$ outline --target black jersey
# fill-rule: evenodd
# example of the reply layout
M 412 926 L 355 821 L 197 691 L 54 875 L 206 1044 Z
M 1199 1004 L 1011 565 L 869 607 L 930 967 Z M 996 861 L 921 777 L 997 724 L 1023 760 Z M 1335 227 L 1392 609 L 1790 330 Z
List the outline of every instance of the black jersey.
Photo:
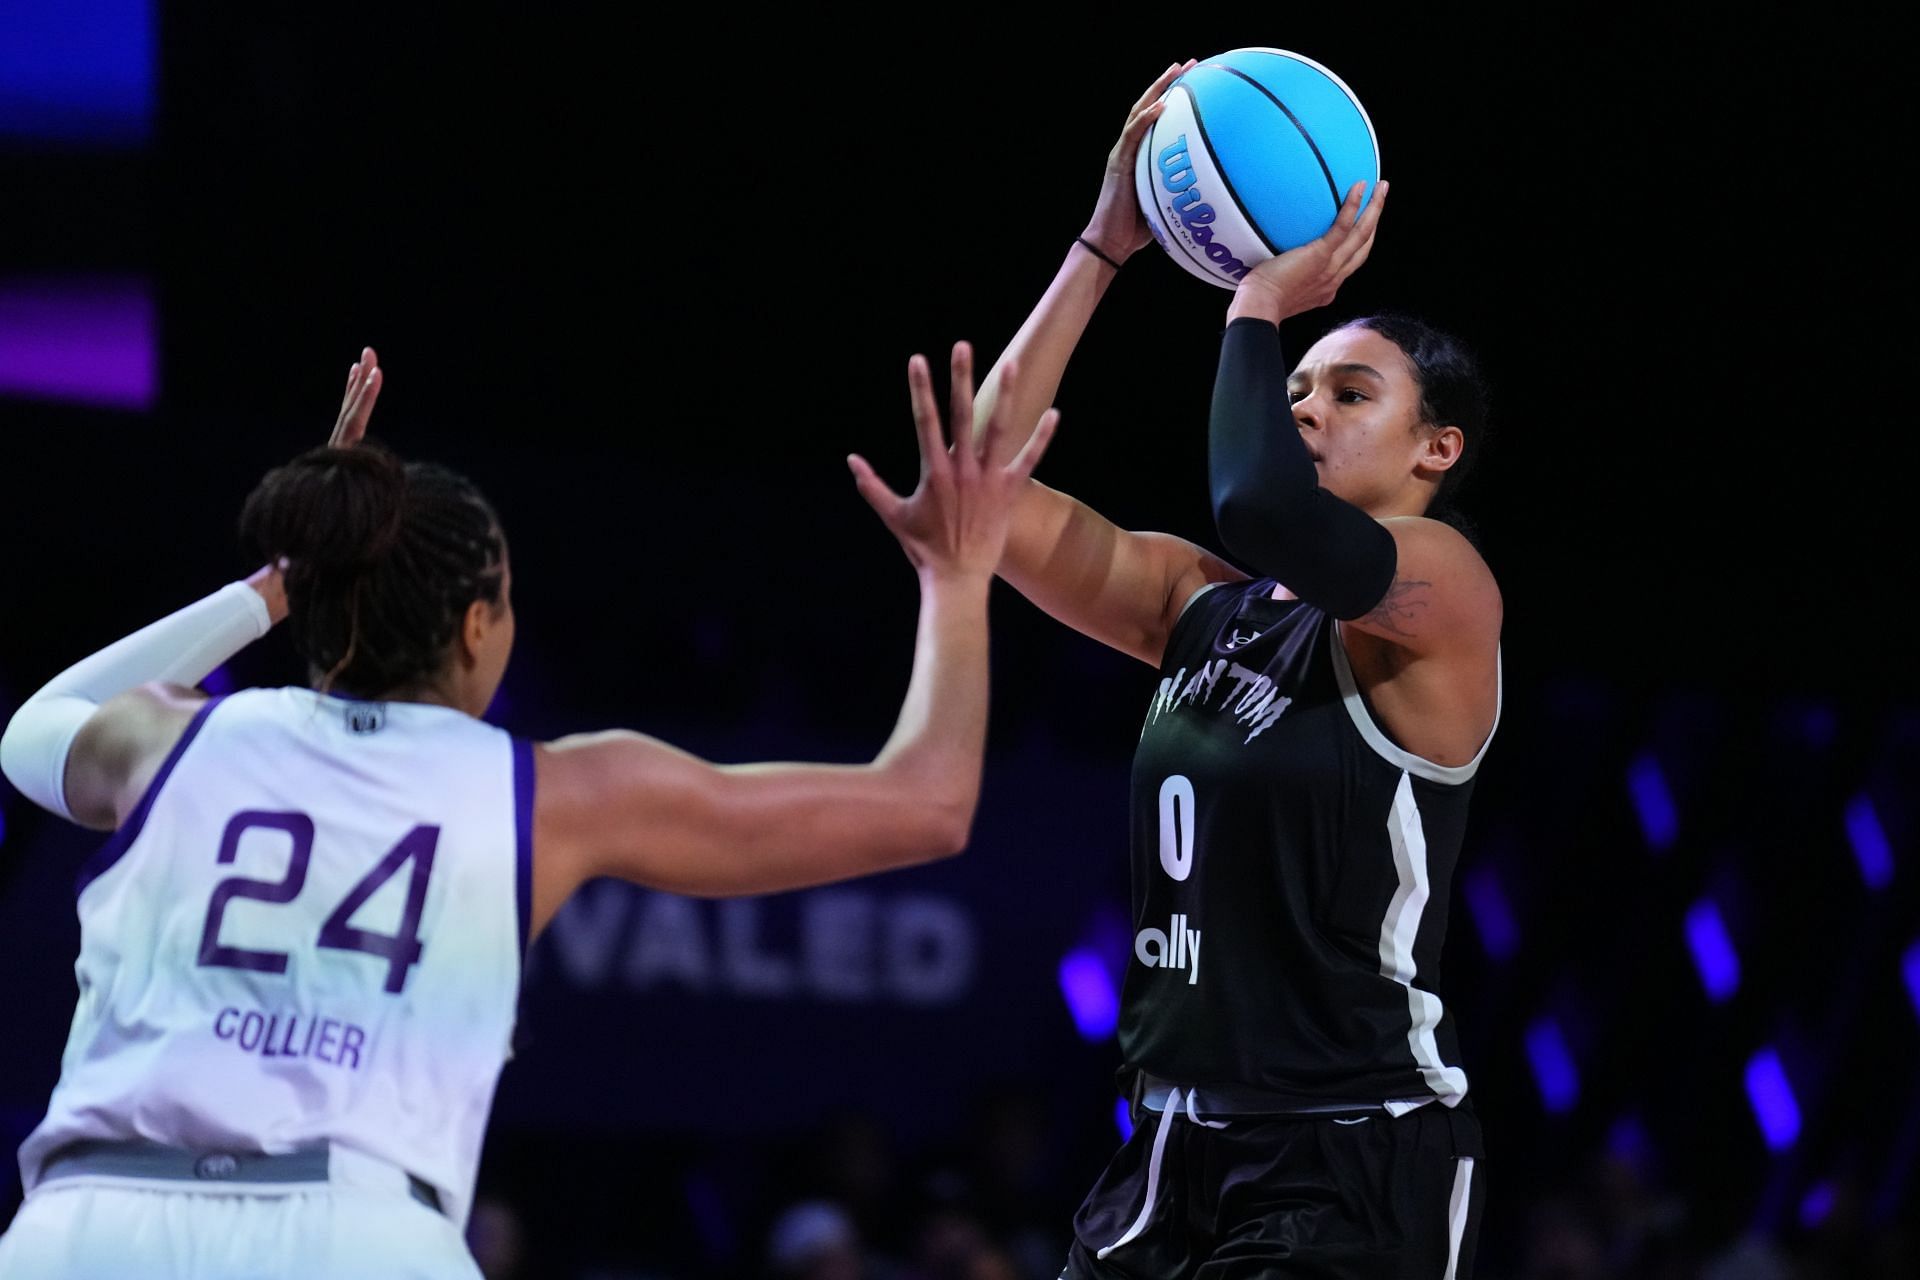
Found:
M 1467 1090 L 1452 1022 L 1437 991 L 1449 896 L 1476 766 L 1442 767 L 1401 749 L 1375 723 L 1355 682 L 1335 621 L 1316 606 L 1272 599 L 1273 579 L 1213 585 L 1192 599 L 1173 630 L 1134 760 L 1131 815 L 1135 940 L 1124 991 L 1119 1043 L 1129 1065 L 1175 1082 L 1247 1086 L 1300 1111 L 1351 1103 L 1460 1102 Z

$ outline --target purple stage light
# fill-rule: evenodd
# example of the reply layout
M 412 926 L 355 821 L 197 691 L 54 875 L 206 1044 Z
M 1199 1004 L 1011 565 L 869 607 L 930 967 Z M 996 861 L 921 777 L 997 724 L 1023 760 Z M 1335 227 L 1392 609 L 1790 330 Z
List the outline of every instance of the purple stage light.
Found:
M 1684 923 L 1687 940 L 1707 995 L 1715 1003 L 1722 1003 L 1737 991 L 1740 979 L 1739 960 L 1717 907 L 1711 899 L 1701 899 L 1688 912 Z
M 1519 948 L 1519 932 L 1509 903 L 1497 874 L 1491 867 L 1477 867 L 1464 880 L 1463 889 L 1480 938 L 1489 956 L 1498 961 L 1510 960 Z
M 1857 796 L 1849 803 L 1845 817 L 1848 835 L 1864 881 L 1869 889 L 1877 891 L 1886 887 L 1893 879 L 1894 867 L 1890 845 L 1877 813 L 1869 797 L 1863 793 Z
M 1551 1114 L 1564 1114 L 1576 1105 L 1579 1093 L 1578 1073 L 1571 1054 L 1560 1029 L 1551 1017 L 1543 1017 L 1529 1026 L 1525 1037 L 1526 1049 L 1545 1108 Z
M 1610 1159 L 1626 1165 L 1644 1174 L 1652 1168 L 1656 1155 L 1653 1139 L 1642 1119 L 1636 1114 L 1628 1113 L 1618 1117 L 1608 1130 L 1605 1148 Z
M 1808 1189 L 1800 1204 L 1800 1219 L 1803 1226 L 1810 1230 L 1820 1227 L 1832 1213 L 1837 1197 L 1836 1189 L 1832 1181 L 1823 1181 Z
M 1770 1047 L 1759 1050 L 1748 1063 L 1745 1074 L 1746 1089 L 1764 1139 L 1771 1150 L 1780 1151 L 1792 1146 L 1799 1136 L 1801 1121 L 1800 1111 L 1787 1076 L 1776 1051 Z
M 229 667 L 223 664 L 217 667 L 202 680 L 199 687 L 210 695 L 220 696 L 232 693 L 236 687 Z
M 1113 1114 L 1115 1124 L 1122 1138 L 1123 1142 L 1130 1139 L 1134 1131 L 1134 1127 L 1131 1116 L 1129 1100 L 1120 1097 L 1116 1102 Z
M 1651 849 L 1656 852 L 1665 852 L 1675 843 L 1678 833 L 1678 815 L 1667 781 L 1652 753 L 1643 753 L 1631 763 L 1628 773 L 1629 788 L 1644 835 Z
M 157 400 L 157 320 L 151 285 L 142 278 L 39 278 L 0 281 L 0 393 L 119 409 L 146 410 Z
M 1915 941 L 1903 955 L 1902 968 L 1910 1000 L 1914 1007 L 1916 1016 L 1920 1016 L 1920 941 Z
M 1097 953 L 1090 948 L 1080 948 L 1070 952 L 1062 959 L 1058 971 L 1059 986 L 1078 1031 L 1087 1040 L 1097 1042 L 1108 1039 L 1118 1026 L 1119 1000 L 1111 978 Z

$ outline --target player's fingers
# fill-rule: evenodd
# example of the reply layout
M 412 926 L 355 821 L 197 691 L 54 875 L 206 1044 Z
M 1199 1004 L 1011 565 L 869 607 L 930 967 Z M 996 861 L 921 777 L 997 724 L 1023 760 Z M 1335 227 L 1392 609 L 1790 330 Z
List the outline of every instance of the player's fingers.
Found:
M 1148 128 L 1163 115 L 1167 104 L 1164 98 L 1142 108 L 1131 116 L 1121 136 L 1121 145 L 1123 150 L 1135 147 Z
M 1345 260 L 1339 274 L 1343 281 L 1368 259 L 1375 239 L 1371 233 L 1357 238 L 1357 242 Z
M 1016 481 L 1030 477 L 1050 443 L 1060 418 L 1059 410 L 1050 408 L 1041 417 L 1033 432 L 1019 452 L 1008 465 L 1007 472 Z
M 1383 180 L 1375 185 L 1372 197 L 1356 223 L 1355 231 L 1370 238 L 1379 224 L 1391 184 Z
M 348 384 L 350 393 L 357 393 L 377 366 L 377 362 L 370 347 L 364 347 L 350 370 Z
M 363 388 L 357 404 L 352 426 L 355 442 L 364 436 L 373 410 L 384 384 L 384 371 L 376 365 L 366 376 Z
M 327 443 L 329 447 L 339 448 L 348 446 L 347 436 L 354 413 L 358 390 L 356 386 L 350 388 L 344 399 Z
M 1356 181 L 1347 190 L 1340 209 L 1340 220 L 1351 226 L 1358 220 L 1361 204 L 1366 192 L 1367 184 L 1363 181 Z
M 877 475 L 864 458 L 855 453 L 847 456 L 848 466 L 854 477 L 857 490 L 890 529 L 896 528 L 906 502 L 891 490 Z
M 1356 206 L 1356 199 L 1351 188 L 1342 201 L 1331 224 L 1310 244 L 1317 247 L 1319 251 L 1336 256 L 1351 234 L 1354 226 L 1354 210 Z
M 1370 254 L 1380 221 L 1380 214 L 1387 191 L 1387 184 L 1381 183 L 1376 189 L 1367 209 L 1336 253 L 1334 265 L 1338 277 L 1343 280 L 1361 265 Z
M 1169 65 L 1130 108 L 1129 117 L 1136 115 L 1160 97 L 1171 83 L 1183 70 L 1181 63 L 1176 62 Z
M 934 400 L 928 364 L 923 355 L 915 354 L 909 360 L 908 377 L 912 410 L 921 458 L 921 475 L 927 475 L 934 470 L 945 450 L 937 405 Z
M 954 344 L 950 360 L 950 395 L 949 418 L 954 436 L 954 449 L 950 452 L 956 463 L 956 470 L 962 475 L 975 475 L 979 469 L 978 455 L 971 439 L 972 424 L 974 420 L 973 355 L 971 345 L 963 340 Z
M 383 373 L 377 368 L 363 371 L 362 378 L 353 400 L 337 424 L 332 442 L 334 447 L 351 447 L 359 442 L 365 435 L 373 407 L 383 383 Z
M 351 365 L 347 374 L 337 421 L 342 420 L 350 414 L 357 392 L 361 371 L 361 364 L 357 361 Z
M 376 354 L 371 347 L 363 347 L 360 357 L 350 368 L 340 411 L 329 444 L 334 447 L 348 447 L 364 435 L 367 418 L 371 411 L 373 399 L 377 397 L 380 378 Z

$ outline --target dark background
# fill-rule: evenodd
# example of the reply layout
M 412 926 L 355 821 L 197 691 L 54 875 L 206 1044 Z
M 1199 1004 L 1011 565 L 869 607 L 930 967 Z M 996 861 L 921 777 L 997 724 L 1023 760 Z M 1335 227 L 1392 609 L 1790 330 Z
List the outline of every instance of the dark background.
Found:
M 454 17 L 185 5 L 160 10 L 151 129 L 108 145 L 0 138 L 0 278 L 144 277 L 159 298 L 160 397 L 144 414 L 0 398 L 0 712 L 76 657 L 246 570 L 232 537 L 239 501 L 265 467 L 324 438 L 347 364 L 370 342 L 389 373 L 374 434 L 469 472 L 496 502 L 513 542 L 521 642 L 496 719 L 526 735 L 630 724 L 716 758 L 864 759 L 885 739 L 909 665 L 914 579 L 852 487 L 841 459 L 857 450 L 902 484 L 913 468 L 904 357 L 972 338 L 986 363 L 1019 324 L 1084 222 L 1126 107 L 1168 61 L 1258 43 L 1299 50 L 1333 67 L 1368 106 L 1394 192 L 1373 257 L 1329 309 L 1286 326 L 1293 352 L 1344 315 L 1412 308 L 1474 344 L 1496 389 L 1496 435 L 1467 499 L 1506 597 L 1507 716 L 1478 790 L 1446 963 L 1493 1158 L 1481 1271 L 1494 1276 L 1905 1275 L 1913 1272 L 1919 984 L 1912 794 L 1920 721 L 1903 598 L 1914 563 L 1895 527 L 1908 476 L 1909 358 L 1899 351 L 1911 217 L 1898 178 L 1904 72 L 1888 35 L 1828 14 L 1819 31 L 1569 15 L 1496 24 L 1337 9 L 1237 23 L 1179 15 L 691 12 L 670 20 L 467 6 Z M 1153 673 L 1064 630 L 1000 587 L 989 781 L 973 851 L 956 863 L 867 885 L 880 900 L 929 893 L 967 904 L 991 946 L 965 1001 L 935 1012 L 661 991 L 582 996 L 536 968 L 481 1175 L 491 1222 L 516 1221 L 524 1275 L 765 1275 L 768 1226 L 797 1199 L 845 1205 L 876 1256 L 926 1275 L 1053 1274 L 1072 1208 L 1112 1148 L 1112 1040 L 1074 1034 L 1052 967 L 1070 946 L 1125 947 L 1124 775 Z M 1042 475 L 1118 521 L 1208 542 L 1203 414 L 1227 300 L 1148 248 L 1113 286 L 1059 394 L 1065 420 Z M 90 844 L 0 788 L 0 1101 L 15 1137 L 36 1121 L 56 1074 L 77 939 L 63 885 Z M 1778 1150 L 1763 1143 L 1742 1075 L 1761 1046 L 1776 1047 L 1799 1101 L 1800 1135 Z M 1712 1001 L 1689 957 L 1685 920 L 1711 900 L 1742 959 L 1738 991 Z M 1539 1054 L 1549 1022 L 1579 1069 L 1578 1100 L 1549 1107 Z M 1459 899 L 1479 867 L 1512 908 L 1517 942 Z M 298 678 L 277 638 L 234 665 L 240 681 Z M 1893 859 L 1885 878 L 1862 872 L 1862 802 Z M 1670 838 L 1649 815 L 1649 767 L 1679 814 Z M 776 937 L 802 907 L 768 903 Z

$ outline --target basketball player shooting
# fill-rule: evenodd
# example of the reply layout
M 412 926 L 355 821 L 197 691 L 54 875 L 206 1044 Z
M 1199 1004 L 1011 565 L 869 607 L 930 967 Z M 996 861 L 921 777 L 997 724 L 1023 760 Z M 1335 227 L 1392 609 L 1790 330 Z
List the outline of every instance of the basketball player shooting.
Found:
M 1233 560 L 1171 534 L 1124 531 L 1069 495 L 1028 480 L 1016 503 L 1000 575 L 1057 620 L 1158 670 L 1159 680 L 1134 757 L 1130 827 L 1137 937 L 1124 981 L 1119 1041 L 1136 1127 L 1082 1204 L 1064 1278 L 1102 1280 L 1299 1275 L 1351 1278 L 1470 1277 L 1484 1183 L 1473 1176 L 1482 1149 L 1451 1017 L 1435 985 L 1447 898 L 1474 777 L 1498 720 L 1501 593 L 1471 541 L 1440 519 L 1486 411 L 1474 362 L 1457 342 L 1417 321 L 1373 316 L 1336 327 L 1287 369 L 1278 322 L 1329 303 L 1370 252 L 1388 194 L 1383 181 L 1363 213 L 1355 184 L 1326 234 L 1257 265 L 1240 281 L 1228 314 L 1210 412 L 1209 476 L 1217 533 Z M 1037 421 L 1118 267 L 1152 241 L 1130 183 L 1140 141 L 1185 64 L 1171 65 L 1134 105 L 1108 161 L 1095 212 L 1036 307 L 982 385 L 976 423 Z M 1019 445 L 1016 432 L 999 434 L 999 454 Z M 1017 391 L 999 376 L 1019 362 Z

